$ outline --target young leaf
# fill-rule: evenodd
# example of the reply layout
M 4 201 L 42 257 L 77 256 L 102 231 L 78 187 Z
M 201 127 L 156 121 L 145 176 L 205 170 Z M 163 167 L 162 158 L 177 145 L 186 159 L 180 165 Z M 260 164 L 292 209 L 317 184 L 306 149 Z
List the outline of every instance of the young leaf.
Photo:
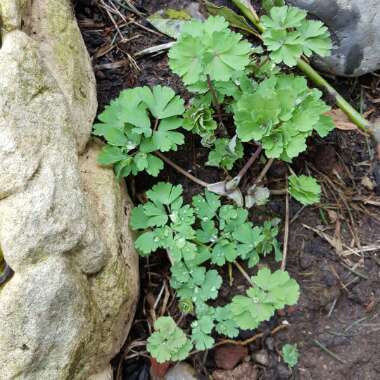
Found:
M 234 231 L 233 236 L 239 243 L 237 247 L 237 252 L 240 257 L 244 260 L 248 260 L 248 266 L 251 267 L 257 265 L 260 259 L 256 248 L 263 240 L 262 229 L 258 227 L 253 228 L 249 223 L 245 223 L 240 226 L 240 228 Z
M 174 91 L 171 88 L 158 85 L 152 88 L 146 87 L 138 88 L 139 92 L 140 99 L 145 103 L 153 116 L 157 119 L 164 119 L 169 118 L 175 116 L 182 115 L 185 110 L 184 105 L 184 101 L 178 96 L 176 96 Z
M 245 296 L 238 295 L 234 297 L 230 306 L 233 318 L 240 328 L 245 329 L 256 329 L 260 323 L 271 318 L 276 310 L 282 309 L 286 305 L 292 305 L 297 302 L 299 295 L 299 287 L 295 280 L 289 278 L 289 273 L 279 270 L 273 273 L 268 269 L 264 268 L 259 270 L 257 275 L 251 278 L 254 287 L 248 289 Z
M 213 118 L 213 110 L 209 106 L 201 105 L 195 103 L 185 112 L 184 117 L 183 127 L 187 130 L 199 135 L 202 139 L 201 142 L 203 146 L 209 147 L 216 139 L 215 135 L 215 131 L 218 126 L 216 122 Z
M 217 16 L 211 16 L 203 23 L 196 21 L 191 22 L 185 26 L 182 30 L 181 36 L 169 52 L 169 65 L 173 72 L 181 76 L 186 85 L 191 85 L 200 81 L 206 83 L 208 75 L 211 80 L 220 81 L 229 81 L 236 71 L 243 71 L 249 63 L 250 45 L 247 41 L 241 40 L 242 36 L 229 30 L 228 24 L 223 17 Z
M 236 140 L 236 143 L 233 150 L 231 149 L 230 144 L 230 140 L 226 138 L 220 138 L 215 141 L 214 145 L 214 149 L 210 151 L 208 158 L 207 165 L 212 166 L 223 168 L 227 170 L 231 170 L 234 164 L 238 159 L 242 158 L 244 154 L 243 150 L 243 146 L 240 140 Z
M 98 117 L 100 122 L 94 125 L 94 134 L 105 138 L 108 144 L 99 155 L 98 162 L 103 165 L 113 165 L 117 178 L 126 177 L 131 174 L 135 175 L 139 172 L 144 170 L 153 176 L 157 176 L 163 167 L 163 161 L 150 153 L 159 150 L 163 152 L 177 149 L 178 145 L 184 144 L 184 136 L 176 130 L 183 125 L 183 120 L 179 117 L 184 111 L 184 101 L 169 87 L 156 86 L 151 89 L 147 87 L 140 87 L 122 91 L 117 99 L 113 100 Z M 152 128 L 150 117 L 156 119 Z
M 297 365 L 299 357 L 299 353 L 296 345 L 289 344 L 285 344 L 282 348 L 282 354 L 284 362 L 291 368 Z
M 196 213 L 201 220 L 206 221 L 211 219 L 215 216 L 218 209 L 220 208 L 221 204 L 219 196 L 207 190 L 205 192 L 205 196 L 197 195 L 193 197 L 192 202 Z
M 288 178 L 289 182 L 289 192 L 291 196 L 301 203 L 305 205 L 309 205 L 320 202 L 321 186 L 317 183 L 316 179 L 310 176 L 301 175 L 301 176 L 292 175 Z
M 270 52 L 271 59 L 277 64 L 282 62 L 291 67 L 296 65 L 298 60 L 302 55 L 311 56 L 313 52 L 323 57 L 329 56 L 332 46 L 330 35 L 327 28 L 319 21 L 311 20 L 307 20 L 305 11 L 295 7 L 283 6 L 281 7 L 273 7 L 270 11 L 270 16 L 262 16 L 261 21 L 265 29 L 263 35 L 263 41 Z
M 192 329 L 192 339 L 195 344 L 195 348 L 198 350 L 204 350 L 212 348 L 214 343 L 214 339 L 210 335 L 211 332 L 214 326 L 213 319 L 206 315 L 191 323 Z
M 230 305 L 227 305 L 223 307 L 217 307 L 215 310 L 215 317 L 216 323 L 215 328 L 218 333 L 224 335 L 228 336 L 230 338 L 234 338 L 238 336 L 239 332 L 238 326 L 235 321 L 231 318 L 231 314 Z
M 160 363 L 171 361 L 177 361 L 184 360 L 190 352 L 192 348 L 191 341 L 186 336 L 183 331 L 179 328 L 171 317 L 159 317 L 154 325 L 155 331 L 148 339 L 147 349 L 150 354 Z
M 259 85 L 253 93 L 243 95 L 236 103 L 234 107 L 234 117 L 237 128 L 237 135 L 243 141 L 255 140 L 261 143 L 267 156 L 271 158 L 279 158 L 285 161 L 290 161 L 306 149 L 306 139 L 312 134 L 314 129 L 325 135 L 332 127 L 331 123 L 323 114 L 330 109 L 321 99 L 321 91 L 308 89 L 306 79 L 290 75 L 277 75 L 264 80 Z

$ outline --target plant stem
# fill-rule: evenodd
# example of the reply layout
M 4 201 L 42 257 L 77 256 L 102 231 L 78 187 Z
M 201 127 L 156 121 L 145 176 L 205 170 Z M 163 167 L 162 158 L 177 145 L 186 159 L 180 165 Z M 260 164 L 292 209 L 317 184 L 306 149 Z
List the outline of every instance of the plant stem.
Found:
M 252 186 L 251 186 L 250 190 L 253 191 L 255 188 L 262 180 L 272 165 L 274 161 L 274 159 L 272 158 L 270 159 L 269 159 L 262 170 Z
M 222 119 L 222 115 L 220 105 L 217 98 L 215 90 L 212 84 L 210 76 L 207 73 L 207 80 L 208 86 L 212 96 L 213 102 L 213 104 L 217 111 L 217 115 L 219 122 L 220 126 L 224 129 L 224 132 L 227 132 Z
M 257 334 L 245 340 L 241 341 L 242 340 L 237 340 L 227 339 L 219 342 L 215 344 L 213 348 L 223 345 L 228 344 L 238 345 L 245 346 L 250 344 L 256 341 L 256 340 L 265 336 L 265 333 L 261 333 Z M 286 324 L 282 324 L 273 329 L 269 334 L 273 335 L 282 330 L 287 328 L 288 327 Z
M 367 132 L 373 133 L 374 126 L 349 104 L 323 77 L 304 60 L 300 58 L 297 62 L 297 67 L 301 70 L 318 86 L 327 91 L 327 93 L 333 97 L 338 107 L 348 116 L 351 121 L 361 129 Z M 246 0 L 231 0 L 239 9 L 246 18 L 253 23 L 260 32 L 263 33 L 265 29 L 253 8 Z
M 249 283 L 251 286 L 252 284 L 251 280 L 249 276 L 242 266 L 236 261 L 234 261 L 234 264 L 244 277 Z
M 156 151 L 155 154 L 156 155 L 164 161 L 171 166 L 180 173 L 185 176 L 192 181 L 203 187 L 207 187 L 208 185 L 209 184 L 201 180 L 189 173 L 179 166 L 172 161 L 161 153 L 162 152 Z
M 236 189 L 239 185 L 241 181 L 241 180 L 247 172 L 248 170 L 258 158 L 260 155 L 262 151 L 262 147 L 259 145 L 257 149 L 239 172 L 237 176 L 236 176 L 226 184 L 226 189 L 231 190 L 232 190 Z
M 286 266 L 287 254 L 288 250 L 289 230 L 289 194 L 290 193 L 286 192 L 285 205 L 286 214 L 285 219 L 284 237 L 283 248 L 283 254 L 281 266 L 281 270 L 284 271 Z M 286 188 L 288 188 L 288 180 L 286 175 Z

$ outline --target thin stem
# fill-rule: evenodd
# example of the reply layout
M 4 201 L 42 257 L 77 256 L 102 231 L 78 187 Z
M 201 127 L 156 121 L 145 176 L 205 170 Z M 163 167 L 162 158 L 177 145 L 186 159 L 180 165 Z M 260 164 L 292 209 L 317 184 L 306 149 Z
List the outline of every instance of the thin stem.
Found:
M 156 155 L 172 167 L 180 173 L 185 176 L 192 181 L 203 187 L 207 187 L 209 184 L 201 180 L 189 173 L 179 166 L 172 161 L 161 153 L 162 152 L 156 151 L 155 154 Z
M 257 334 L 245 340 L 241 341 L 242 340 L 237 340 L 227 339 L 219 342 L 215 344 L 213 348 L 223 345 L 228 344 L 238 345 L 245 346 L 250 344 L 254 342 L 258 339 L 264 337 L 266 333 L 262 332 L 262 333 Z M 275 328 L 270 332 L 271 336 L 282 330 L 287 328 L 289 326 L 285 324 L 281 324 Z
M 248 282 L 251 286 L 252 284 L 251 280 L 249 276 L 242 266 L 236 261 L 235 260 L 234 264 L 244 277 Z
M 367 132 L 373 133 L 374 125 L 367 120 L 346 101 L 324 78 L 303 59 L 298 59 L 297 64 L 298 68 L 304 72 L 315 84 L 325 90 L 334 98 L 337 105 L 350 119 L 356 125 L 361 129 Z M 231 0 L 240 10 L 245 17 L 254 24 L 259 31 L 263 33 L 265 29 L 263 25 L 261 24 L 258 16 L 252 7 L 247 5 L 245 1 L 239 0 Z
M 288 250 L 289 230 L 289 195 L 287 191 L 286 193 L 285 206 L 285 222 L 284 235 L 283 250 L 283 254 L 281 266 L 281 270 L 284 271 L 286 266 L 287 254 Z M 288 188 L 288 180 L 286 175 L 286 188 Z
M 262 151 L 262 147 L 259 145 L 257 149 L 239 172 L 237 176 L 236 176 L 226 184 L 226 188 L 229 190 L 233 190 L 237 188 L 241 181 L 241 180 L 247 172 L 248 170 L 258 158 L 260 155 Z
M 208 86 L 212 96 L 213 102 L 213 104 L 217 111 L 217 116 L 219 120 L 220 125 L 224 130 L 225 128 L 225 127 L 222 120 L 222 115 L 220 105 L 217 98 L 215 90 L 212 84 L 210 76 L 207 73 L 207 80 Z
M 262 180 L 272 165 L 274 161 L 274 158 L 271 158 L 266 164 L 257 178 L 255 182 L 255 185 L 259 184 Z

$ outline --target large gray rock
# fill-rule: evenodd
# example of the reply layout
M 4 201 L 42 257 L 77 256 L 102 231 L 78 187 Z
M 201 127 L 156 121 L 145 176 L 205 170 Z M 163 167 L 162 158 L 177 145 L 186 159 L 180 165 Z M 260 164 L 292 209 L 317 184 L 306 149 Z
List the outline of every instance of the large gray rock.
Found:
M 333 38 L 334 47 L 331 57 L 325 58 L 315 58 L 314 63 L 323 70 L 336 75 L 347 76 L 359 76 L 380 69 L 380 0 L 287 0 L 289 4 L 294 5 L 307 10 L 312 15 L 320 19 L 328 26 Z
M 3 30 L 0 60 L 0 245 L 7 262 L 15 272 L 14 276 L 0 288 L 0 379 L 61 380 L 89 379 L 93 375 L 107 371 L 110 359 L 118 352 L 125 341 L 132 321 L 138 294 L 138 262 L 128 224 L 131 204 L 124 187 L 116 183 L 112 170 L 98 166 L 95 161 L 101 147 L 96 142 L 88 143 L 97 106 L 94 76 L 69 0 L 0 0 L 1 25 Z

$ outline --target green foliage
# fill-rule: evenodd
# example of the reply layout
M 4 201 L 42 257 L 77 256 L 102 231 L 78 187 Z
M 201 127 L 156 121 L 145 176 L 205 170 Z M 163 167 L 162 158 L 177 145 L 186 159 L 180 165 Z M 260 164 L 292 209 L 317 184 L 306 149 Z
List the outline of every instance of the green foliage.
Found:
M 216 122 L 213 117 L 214 111 L 207 105 L 200 104 L 195 102 L 184 114 L 184 120 L 183 127 L 187 130 L 199 135 L 202 139 L 201 141 L 202 145 L 208 147 L 212 145 L 216 139 L 215 135 L 215 131 L 218 126 Z
M 332 47 L 330 35 L 326 26 L 320 21 L 306 19 L 307 12 L 295 7 L 283 6 L 281 7 L 273 7 L 270 11 L 270 16 L 262 16 L 261 20 L 262 24 L 265 28 L 263 35 L 263 41 L 270 52 L 270 56 L 273 61 L 278 64 L 282 62 L 291 67 L 296 65 L 299 58 L 303 54 L 309 57 L 314 53 L 324 57 L 329 55 Z
M 245 329 L 256 329 L 262 321 L 268 320 L 273 316 L 275 311 L 283 308 L 287 305 L 293 305 L 298 302 L 299 294 L 299 287 L 295 280 L 290 278 L 288 273 L 280 270 L 272 273 L 269 269 L 265 268 L 259 270 L 257 275 L 251 278 L 251 280 L 254 286 L 248 289 L 245 296 L 238 295 L 233 298 L 231 305 L 231 311 L 234 319 L 240 328 Z
M 301 175 L 301 176 L 292 175 L 288 178 L 289 184 L 289 188 L 288 190 L 291 196 L 304 205 L 309 205 L 320 202 L 321 188 L 316 179 L 310 176 Z
M 316 89 L 309 89 L 305 78 L 280 73 L 280 62 L 293 67 L 302 55 L 309 56 L 314 53 L 325 57 L 331 49 L 330 37 L 326 27 L 319 21 L 307 20 L 305 11 L 283 5 L 283 0 L 263 0 L 264 7 L 270 11 L 270 16 L 262 16 L 262 23 L 265 28 L 263 38 L 269 57 L 261 47 L 253 48 L 242 36 L 228 29 L 228 24 L 252 33 L 252 29 L 245 19 L 224 7 L 217 7 L 207 2 L 210 11 L 226 16 L 209 17 L 205 22 L 182 19 L 182 14 L 173 14 L 182 24 L 169 25 L 176 37 L 181 30 L 177 41 L 169 51 L 169 67 L 181 77 L 189 92 L 196 94 L 185 111 L 184 101 L 166 86 L 142 87 L 123 91 L 99 116 L 99 122 L 94 127 L 94 134 L 108 141 L 98 158 L 102 165 L 113 165 L 118 178 L 134 175 L 143 170 L 156 177 L 163 167 L 163 161 L 155 155 L 155 151 L 166 152 L 175 150 L 184 143 L 184 135 L 177 130 L 181 127 L 200 136 L 202 145 L 210 149 L 207 164 L 229 170 L 245 155 L 243 143 L 254 141 L 262 146 L 266 156 L 290 162 L 306 149 L 306 141 L 315 132 L 324 138 L 334 127 L 331 117 L 324 115 L 330 109 L 321 99 L 322 93 Z M 263 256 L 273 253 L 276 261 L 280 261 L 282 255 L 277 237 L 279 233 L 279 219 L 267 220 L 261 225 L 254 225 L 249 221 L 247 209 L 230 204 L 222 204 L 219 196 L 209 191 L 194 196 L 190 203 L 184 203 L 182 186 L 159 182 L 146 193 L 146 202 L 133 209 L 130 222 L 131 227 L 140 233 L 134 244 L 140 255 L 146 256 L 162 249 L 168 252 L 171 264 L 170 283 L 178 298 L 181 312 L 193 315 L 188 338 L 171 317 L 160 317 L 155 324 L 155 331 L 148 340 L 147 350 L 160 362 L 183 360 L 193 348 L 203 350 L 213 348 L 215 332 L 231 338 L 238 336 L 240 329 L 254 329 L 274 315 L 275 311 L 296 303 L 299 297 L 299 286 L 286 271 L 259 269 L 251 279 L 252 286 L 242 295 L 235 295 L 231 302 L 221 306 L 213 306 L 223 282 L 222 274 L 225 264 L 243 260 L 250 269 L 256 267 Z M 312 177 L 291 175 L 289 179 L 289 193 L 304 205 L 320 201 L 320 187 Z M 245 199 L 252 205 L 265 204 L 270 192 L 266 188 L 253 186 Z M 282 350 L 284 359 L 291 367 L 298 357 L 298 353 L 285 345 Z M 233 114 L 236 130 L 232 131 L 228 122 Z
M 223 168 L 227 170 L 231 170 L 234 164 L 238 159 L 242 158 L 244 154 L 243 147 L 242 143 L 238 140 L 232 141 L 236 144 L 231 144 L 231 140 L 224 138 L 220 138 L 215 141 L 213 150 L 209 152 L 208 160 L 206 164 L 210 166 L 214 166 Z
M 284 0 L 262 0 L 262 5 L 264 9 L 268 14 L 273 7 L 284 6 Z
M 155 331 L 148 339 L 147 349 L 150 354 L 160 363 L 171 361 L 178 361 L 186 359 L 192 348 L 192 344 L 183 331 L 179 328 L 171 317 L 159 317 L 154 324 Z
M 315 131 L 324 137 L 334 126 L 330 118 L 324 115 L 330 108 L 320 99 L 322 94 L 318 89 L 308 89 L 305 78 L 291 75 L 276 75 L 261 82 L 253 93 L 243 95 L 236 103 L 234 109 L 234 117 L 237 129 L 237 135 L 243 142 L 253 140 L 261 143 L 267 156 L 273 158 L 279 158 L 285 161 L 290 161 L 306 149 L 306 139 Z
M 275 239 L 278 233 L 277 220 L 267 221 L 261 226 L 254 226 L 248 220 L 248 210 L 232 205 L 222 205 L 219 196 L 206 190 L 204 194 L 194 196 L 191 204 L 185 204 L 182 195 L 182 187 L 160 182 L 147 192 L 147 202 L 133 209 L 130 222 L 132 229 L 143 231 L 134 243 L 141 255 L 148 255 L 160 248 L 166 249 L 171 257 L 171 287 L 175 289 L 183 311 L 189 313 L 195 312 L 196 318 L 192 324 L 192 341 L 196 349 L 203 350 L 212 347 L 214 343 L 211 333 L 215 329 L 218 333 L 233 337 L 238 336 L 239 316 L 234 316 L 234 303 L 215 308 L 205 304 L 209 301 L 217 299 L 222 283 L 222 278 L 216 269 L 209 269 L 204 265 L 208 262 L 220 267 L 239 259 L 246 261 L 250 267 L 257 265 L 261 257 L 273 251 L 278 255 L 278 244 Z M 284 305 L 290 297 L 289 293 L 284 301 L 280 292 L 263 283 L 262 272 L 257 277 L 252 279 L 262 288 L 262 293 L 267 292 L 272 300 L 272 309 L 278 308 L 283 300 Z M 292 290 L 292 283 L 288 277 L 289 283 L 281 282 L 287 290 Z M 267 280 L 273 282 L 279 276 L 277 272 Z
M 285 344 L 282 348 L 282 354 L 284 362 L 287 363 L 290 368 L 294 367 L 298 362 L 299 356 L 299 352 L 296 345 L 289 344 Z
M 184 102 L 180 97 L 175 95 L 174 91 L 168 87 L 156 86 L 151 89 L 147 87 L 134 88 L 122 91 L 117 99 L 113 100 L 98 117 L 100 122 L 94 125 L 94 135 L 105 137 L 107 144 L 98 157 L 98 162 L 103 165 L 114 165 L 115 173 L 118 178 L 134 175 L 143 170 L 156 177 L 163 167 L 163 161 L 151 153 L 157 151 L 166 152 L 172 150 L 177 150 L 178 145 L 184 144 L 184 135 L 176 130 L 182 126 L 183 121 L 181 117 L 184 111 Z
M 184 26 L 180 37 L 174 46 L 170 49 L 169 56 L 169 64 L 172 71 L 180 76 L 186 85 L 190 85 L 200 82 L 207 82 L 207 75 L 213 81 L 229 81 L 233 76 L 236 71 L 242 71 L 249 63 L 250 45 L 247 41 L 243 40 L 241 35 L 233 32 L 228 29 L 228 24 L 224 18 L 219 16 L 211 16 L 204 22 L 194 21 Z

